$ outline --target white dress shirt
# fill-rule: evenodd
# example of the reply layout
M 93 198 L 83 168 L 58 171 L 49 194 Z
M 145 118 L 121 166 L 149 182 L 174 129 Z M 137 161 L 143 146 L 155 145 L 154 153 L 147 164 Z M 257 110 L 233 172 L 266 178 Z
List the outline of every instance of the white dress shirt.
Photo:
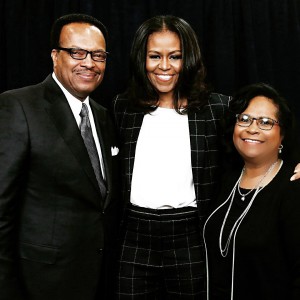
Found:
M 80 100 L 75 97 L 64 88 L 57 78 L 54 72 L 53 71 L 52 76 L 53 78 L 62 90 L 67 99 L 68 102 L 73 113 L 75 119 L 79 128 L 81 121 L 80 113 L 82 108 L 82 103 L 84 103 L 87 105 L 89 114 L 89 118 L 91 126 L 93 136 L 98 153 L 102 175 L 105 181 L 105 176 L 103 159 L 99 140 L 95 125 L 94 119 L 89 102 L 89 96 L 83 101 Z

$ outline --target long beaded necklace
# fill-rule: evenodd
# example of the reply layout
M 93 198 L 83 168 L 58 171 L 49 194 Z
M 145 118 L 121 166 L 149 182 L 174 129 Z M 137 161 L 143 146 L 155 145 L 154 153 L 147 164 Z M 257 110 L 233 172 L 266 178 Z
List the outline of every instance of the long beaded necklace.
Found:
M 277 163 L 277 159 L 269 168 L 267 171 L 262 177 L 255 187 L 249 191 L 245 194 L 242 194 L 240 190 L 240 181 L 239 184 L 237 186 L 238 191 L 241 197 L 241 200 L 244 201 L 246 196 L 250 194 L 254 189 L 258 189 L 258 188 L 261 184 L 265 178 L 272 170 L 276 164 Z M 245 171 L 245 166 L 242 170 L 241 177 L 239 178 L 242 178 Z
M 232 258 L 232 262 L 231 285 L 231 295 L 230 299 L 233 300 L 234 279 L 235 261 L 235 242 L 237 231 L 240 225 L 247 213 L 251 207 L 254 200 L 259 192 L 265 187 L 261 185 L 266 177 L 273 169 L 277 162 L 277 161 L 272 164 L 266 173 L 263 177 L 259 182 L 255 191 L 249 203 L 243 212 L 234 224 L 231 230 L 224 249 L 222 247 L 223 230 L 233 202 L 235 195 L 236 190 L 240 183 L 244 170 L 242 170 L 241 174 L 228 197 L 225 202 L 223 202 L 220 206 L 216 208 L 213 212 L 207 219 L 205 223 L 203 228 L 204 242 L 206 257 L 207 283 L 206 283 L 208 291 L 209 287 L 209 273 L 208 256 L 207 247 L 205 239 L 205 228 L 207 223 L 213 214 L 226 204 L 230 198 L 230 203 L 221 227 L 219 238 L 219 246 L 220 252 L 223 257 L 227 257 L 230 242 L 233 235 Z M 280 165 L 274 177 L 275 177 L 281 168 L 283 163 L 281 159 Z M 207 293 L 207 300 L 209 299 L 209 293 Z M 252 191 L 255 189 L 252 189 L 249 193 L 245 194 L 244 197 Z M 243 195 L 239 194 L 243 197 Z
M 229 246 L 233 235 L 235 236 L 238 228 L 242 221 L 244 217 L 245 217 L 251 206 L 258 193 L 265 187 L 261 185 L 263 181 L 266 177 L 273 169 L 277 162 L 276 160 L 269 168 L 262 178 L 255 187 L 246 194 L 241 194 L 239 190 L 239 185 L 244 172 L 244 167 L 239 178 L 229 196 L 225 202 L 227 202 L 231 196 L 231 200 L 223 221 L 220 232 L 219 239 L 219 246 L 220 252 L 223 257 L 226 257 L 228 253 Z M 241 199 L 244 200 L 246 195 L 253 191 L 255 188 L 255 192 L 252 197 L 249 203 L 245 209 L 235 222 L 230 232 L 227 240 L 223 249 L 222 245 L 223 233 L 224 227 L 228 217 L 234 198 L 236 190 L 237 188 L 239 192 L 242 197 Z M 281 163 L 282 165 L 282 160 Z

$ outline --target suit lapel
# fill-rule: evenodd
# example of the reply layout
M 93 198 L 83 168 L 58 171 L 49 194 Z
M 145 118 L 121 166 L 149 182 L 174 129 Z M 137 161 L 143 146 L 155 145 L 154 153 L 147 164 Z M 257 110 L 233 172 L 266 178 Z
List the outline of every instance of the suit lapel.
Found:
M 69 148 L 86 174 L 101 197 L 100 191 L 98 185 L 90 160 L 85 146 L 83 141 L 78 127 L 70 107 L 62 91 L 57 85 L 53 79 L 48 77 L 45 82 L 49 86 L 49 91 L 46 90 L 45 96 L 48 101 L 50 105 L 46 109 L 49 115 L 53 121 L 58 131 Z

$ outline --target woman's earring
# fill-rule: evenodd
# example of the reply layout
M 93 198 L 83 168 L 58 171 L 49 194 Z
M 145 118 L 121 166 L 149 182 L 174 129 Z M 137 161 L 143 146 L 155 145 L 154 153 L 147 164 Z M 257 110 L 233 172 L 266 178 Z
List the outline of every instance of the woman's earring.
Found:
M 283 145 L 281 144 L 278 149 L 279 149 L 279 154 L 281 154 L 282 153 Z

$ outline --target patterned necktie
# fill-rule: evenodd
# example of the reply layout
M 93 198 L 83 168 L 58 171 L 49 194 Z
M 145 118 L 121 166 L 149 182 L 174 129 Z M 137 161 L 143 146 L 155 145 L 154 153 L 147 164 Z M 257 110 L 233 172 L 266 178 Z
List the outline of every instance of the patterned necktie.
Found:
M 88 110 L 87 105 L 83 102 L 82 107 L 80 114 L 81 118 L 80 129 L 83 140 L 88 152 L 94 171 L 100 190 L 103 199 L 105 199 L 106 194 L 107 190 L 105 184 L 101 171 L 99 158 L 94 139 L 92 133 L 92 131 L 88 114 Z

